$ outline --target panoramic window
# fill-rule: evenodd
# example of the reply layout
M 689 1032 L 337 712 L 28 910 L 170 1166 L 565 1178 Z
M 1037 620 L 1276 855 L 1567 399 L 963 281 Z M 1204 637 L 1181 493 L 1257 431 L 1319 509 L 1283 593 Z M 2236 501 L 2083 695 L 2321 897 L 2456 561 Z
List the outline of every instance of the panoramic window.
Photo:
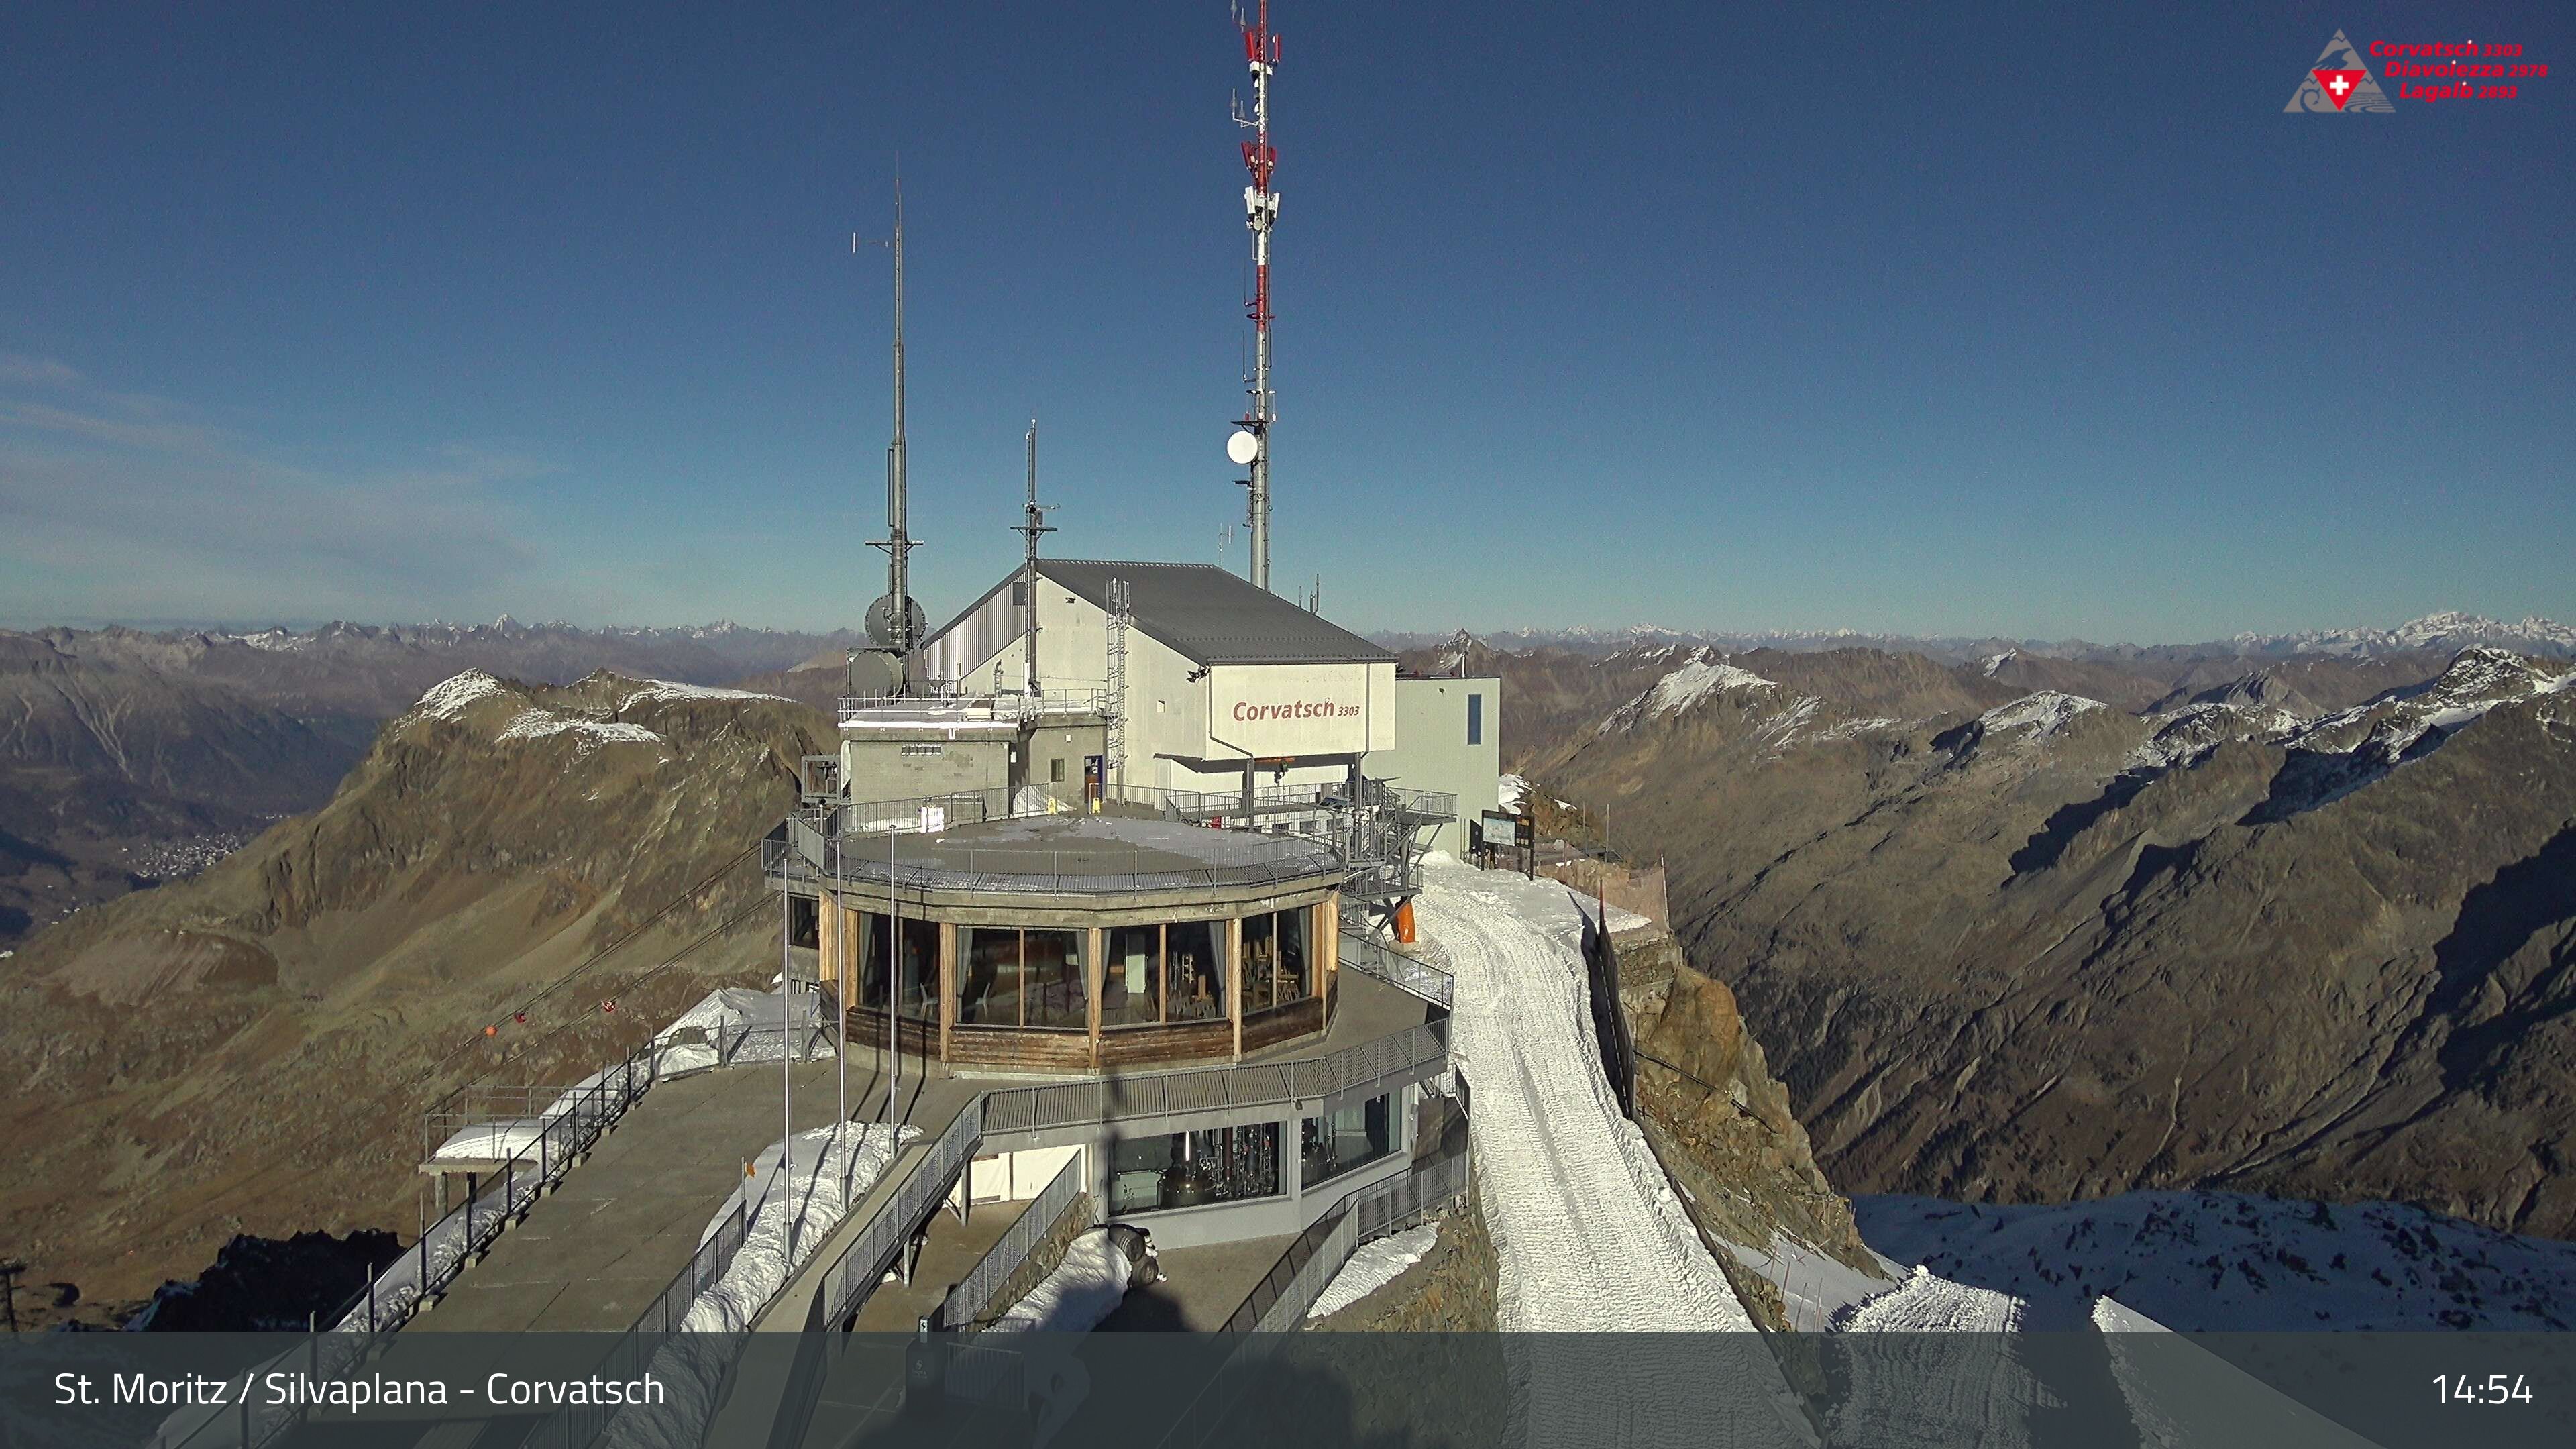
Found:
M 1390 1155 L 1395 1148 L 1392 1094 L 1381 1095 L 1324 1116 L 1303 1119 L 1301 1135 L 1301 1184 L 1308 1188 Z
M 1158 926 L 1117 927 L 1108 932 L 1102 996 L 1102 1019 L 1104 1027 L 1152 1024 L 1162 1020 L 1163 928 Z
M 960 1025 L 1019 1026 L 1021 1019 L 1020 931 L 1016 928 L 961 927 L 957 1020 Z
M 1112 1159 L 1110 1210 L 1114 1213 L 1147 1212 L 1274 1196 L 1284 1191 L 1278 1162 L 1279 1130 L 1277 1123 L 1261 1123 L 1149 1137 L 1118 1141 Z
M 1223 957 L 1224 922 L 1195 921 L 1171 924 L 1167 935 L 1168 991 L 1166 1020 L 1179 1021 L 1227 1017 L 1226 997 L 1227 974 Z
M 1300 1002 L 1310 994 L 1308 963 L 1309 910 L 1304 908 L 1244 918 L 1243 928 L 1245 1015 Z
M 1036 929 L 1025 931 L 1022 949 L 1023 993 L 1026 1007 L 1023 1025 L 1035 1028 L 1062 1030 L 1088 1030 L 1089 1006 L 1083 946 L 1087 931 Z

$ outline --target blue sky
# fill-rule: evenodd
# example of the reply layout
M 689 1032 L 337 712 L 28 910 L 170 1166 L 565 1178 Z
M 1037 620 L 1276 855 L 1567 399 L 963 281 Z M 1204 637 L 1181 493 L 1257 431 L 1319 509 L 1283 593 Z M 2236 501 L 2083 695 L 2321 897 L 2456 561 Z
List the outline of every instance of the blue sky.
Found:
M 1277 578 L 1322 576 L 1327 612 L 1359 628 L 1655 623 L 2167 640 L 2402 619 L 2441 608 L 2575 618 L 2576 271 L 2576 22 L 2564 5 L 1822 6 L 1395 6 L 1280 0 Z M 1229 94 L 1244 81 L 1225 6 L 117 7 L 21 3 L 0 14 L 0 621 L 519 618 L 837 626 L 880 591 L 887 307 L 884 253 L 851 254 L 851 232 L 884 233 L 898 154 L 908 203 L 916 595 L 940 617 L 1010 566 L 1025 420 L 1039 416 L 1057 554 L 1210 559 L 1242 504 L 1221 444 L 1241 401 L 1245 245 Z M 2280 110 L 2333 31 L 2369 40 L 2509 40 L 2559 73 L 2516 98 L 2319 119 Z

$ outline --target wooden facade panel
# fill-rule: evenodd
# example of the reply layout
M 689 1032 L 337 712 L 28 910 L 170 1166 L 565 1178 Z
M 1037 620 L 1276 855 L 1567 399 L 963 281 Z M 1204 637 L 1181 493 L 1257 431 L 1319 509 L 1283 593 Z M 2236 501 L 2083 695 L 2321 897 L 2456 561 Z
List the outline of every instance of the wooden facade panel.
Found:
M 939 1023 L 903 1017 L 898 1028 L 898 1046 L 901 1051 L 919 1056 L 936 1056 L 939 1044 Z M 846 1029 L 852 1044 L 871 1043 L 882 1046 L 887 1032 L 887 1017 L 882 1011 L 861 1007 L 846 1012 Z
M 1104 1069 L 1195 1060 L 1220 1060 L 1231 1054 L 1232 1024 L 1224 1018 L 1109 1030 L 1101 1038 L 1100 1061 Z
M 1322 1030 L 1325 1016 L 1323 998 L 1317 996 L 1255 1016 L 1244 1021 L 1242 1041 L 1245 1051 L 1257 1050 Z
M 1088 1069 L 1091 1062 L 1091 1039 L 1083 1032 L 988 1028 L 960 1025 L 952 1028 L 949 1062 L 955 1066 L 1077 1073 Z

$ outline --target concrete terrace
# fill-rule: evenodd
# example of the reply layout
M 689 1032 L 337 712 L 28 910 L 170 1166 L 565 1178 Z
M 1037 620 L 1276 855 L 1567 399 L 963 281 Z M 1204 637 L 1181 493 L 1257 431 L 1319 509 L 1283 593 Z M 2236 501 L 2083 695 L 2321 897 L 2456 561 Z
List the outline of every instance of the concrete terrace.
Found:
M 714 1070 L 655 1086 L 561 1183 L 493 1244 L 488 1257 L 461 1276 L 435 1310 L 416 1320 L 412 1330 L 624 1330 L 669 1285 L 697 1248 L 713 1214 L 741 1180 L 743 1162 L 778 1141 L 781 1123 L 780 1072 L 774 1063 Z M 925 1079 L 918 1061 L 906 1060 L 897 1116 L 933 1138 L 977 1090 L 935 1071 Z M 792 1067 L 796 1130 L 829 1127 L 837 1109 L 836 1064 L 828 1059 Z M 854 1120 L 884 1120 L 886 1083 L 872 1056 L 853 1049 L 849 1083 Z
M 710 1220 L 740 1180 L 743 1162 L 778 1140 L 781 1121 L 779 1070 L 774 1063 L 719 1069 L 657 1085 L 521 1223 L 503 1234 L 412 1330 L 623 1330 L 635 1321 L 693 1255 Z M 1065 1078 L 962 1074 L 906 1056 L 895 1114 L 922 1134 L 809 1258 L 758 1326 L 797 1329 L 832 1262 L 970 1100 L 992 1088 Z M 964 1225 L 941 1213 L 912 1285 L 885 1288 L 868 1307 L 865 1325 L 908 1328 L 1006 1227 L 1019 1204 L 974 1207 Z M 1324 1035 L 1246 1056 L 1251 1063 L 1317 1057 L 1420 1025 L 1428 1012 L 1420 999 L 1352 970 L 1339 974 L 1336 1009 Z M 1251 1246 L 1176 1250 L 1169 1313 L 1194 1329 L 1211 1312 L 1220 1323 L 1275 1260 L 1283 1239 L 1263 1256 Z M 797 1131 L 829 1126 L 836 1108 L 835 1063 L 828 1059 L 792 1067 Z M 883 1121 L 887 1110 L 881 1050 L 850 1043 L 849 1096 L 855 1121 Z

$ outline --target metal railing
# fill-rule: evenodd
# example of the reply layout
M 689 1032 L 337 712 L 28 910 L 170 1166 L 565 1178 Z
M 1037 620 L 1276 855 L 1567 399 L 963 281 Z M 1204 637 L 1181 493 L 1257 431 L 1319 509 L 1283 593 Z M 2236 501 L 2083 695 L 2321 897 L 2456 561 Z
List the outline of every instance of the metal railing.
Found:
M 825 1322 L 844 1326 L 855 1316 L 869 1295 L 906 1250 L 912 1235 L 944 1199 L 954 1178 L 967 1166 L 982 1138 L 982 1096 L 970 1101 L 895 1187 L 889 1200 L 866 1222 L 854 1240 L 825 1273 Z
M 1231 1411 L 1251 1385 L 1264 1377 L 1266 1363 L 1286 1342 L 1278 1334 L 1299 1328 L 1314 1304 L 1360 1244 L 1420 1222 L 1442 1210 L 1465 1205 L 1471 1180 L 1469 1153 L 1463 1148 L 1420 1163 L 1406 1175 L 1355 1193 L 1301 1234 L 1220 1331 L 1241 1334 L 1240 1345 L 1156 1443 L 1181 1449 L 1215 1442 Z
M 747 1208 L 738 1204 L 599 1362 L 593 1373 L 598 1378 L 632 1380 L 643 1378 L 667 1344 L 681 1332 L 695 1300 L 724 1275 L 748 1235 Z M 563 1405 L 535 1424 L 520 1442 L 521 1449 L 584 1449 L 602 1433 L 621 1405 Z
M 1212 1067 L 1044 1084 L 993 1091 L 982 1098 L 984 1131 L 993 1132 L 1034 1130 L 1320 1099 L 1447 1063 L 1450 1021 L 1444 1018 L 1316 1058 Z
M 1450 974 L 1419 960 L 1388 949 L 1348 929 L 1339 938 L 1337 949 L 1340 963 L 1447 1010 L 1454 1009 L 1454 980 Z
M 1457 818 L 1455 793 L 1417 790 L 1368 779 L 1355 799 L 1346 780 L 1258 785 L 1251 792 L 1250 802 L 1254 815 L 1351 809 L 1357 806 L 1386 806 L 1400 813 L 1445 822 Z M 1130 796 L 1158 795 L 1165 810 L 1184 818 L 1235 818 L 1244 815 L 1245 795 L 1242 790 L 1165 789 L 1152 791 L 1134 786 Z
M 1024 691 L 971 688 L 956 682 L 938 681 L 925 689 L 901 696 L 880 692 L 845 695 L 837 699 L 837 721 L 844 725 L 864 722 L 870 713 L 919 715 L 954 714 L 968 720 L 1019 723 L 1042 718 L 1105 713 L 1109 702 L 1104 683 L 1052 683 L 1042 680 L 1040 692 L 1033 695 Z
M 459 1089 L 424 1118 L 476 1126 L 469 1104 L 480 1101 L 497 1108 L 512 1108 L 535 1135 L 500 1162 L 499 1171 L 480 1174 L 466 1201 L 429 1226 L 407 1252 L 376 1274 L 340 1308 L 320 1319 L 325 1326 L 302 1351 L 280 1356 L 277 1365 L 301 1358 L 307 1375 L 319 1382 L 340 1378 L 362 1363 L 379 1336 L 396 1331 L 447 1287 L 589 1149 L 653 1085 L 653 1047 L 649 1043 L 617 1063 L 570 1087 L 531 1087 Z M 231 1413 L 212 1411 L 173 1439 L 167 1429 L 153 1441 L 170 1449 L 264 1449 L 304 1420 L 309 1406 L 243 1404 Z M 526 1109 L 546 1094 L 543 1105 L 530 1115 Z
M 1444 1018 L 1315 1059 L 1204 1068 L 996 1090 L 972 1098 L 826 1273 L 826 1322 L 849 1323 L 990 1132 L 1043 1130 L 1179 1113 L 1252 1107 L 1326 1098 L 1355 1088 L 1380 1086 L 1395 1076 L 1419 1077 L 1447 1064 L 1450 1022 Z
M 1226 1323 L 1224 1332 L 1281 1331 L 1296 1329 L 1359 1245 L 1419 1224 L 1435 1214 L 1463 1203 L 1468 1188 L 1470 1155 L 1463 1147 L 1417 1164 L 1406 1173 L 1352 1194 L 1301 1234 Z
M 835 869 L 818 865 L 790 842 L 773 837 L 763 842 L 763 869 L 773 877 L 784 872 L 791 881 L 822 887 L 837 884 L 885 885 L 890 879 L 896 888 L 1043 894 L 1078 894 L 1220 887 L 1265 887 L 1301 881 L 1328 882 L 1343 872 L 1338 856 L 1321 850 L 1315 858 L 1171 869 L 1149 866 L 1142 850 L 984 850 L 953 844 L 940 845 L 935 860 L 888 861 L 880 850 L 846 850 Z
M 1085 1227 L 1097 1226 L 1102 1219 L 1100 1199 L 1085 1189 L 1085 1155 L 1076 1152 L 1027 1206 L 1002 1237 L 950 1291 L 938 1311 L 938 1325 L 974 1332 L 991 1311 L 994 1297 L 1050 1235 L 1067 1210 L 1079 1202 L 1084 1205 Z

